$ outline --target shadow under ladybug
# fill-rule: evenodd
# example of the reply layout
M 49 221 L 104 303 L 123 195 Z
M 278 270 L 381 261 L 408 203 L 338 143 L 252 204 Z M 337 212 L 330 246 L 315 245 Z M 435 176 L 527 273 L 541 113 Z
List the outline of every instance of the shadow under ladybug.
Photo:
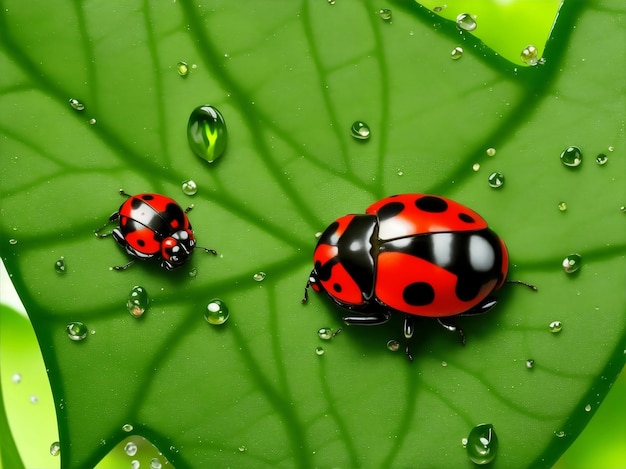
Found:
M 144 260 L 154 258 L 161 259 L 160 266 L 170 271 L 180 267 L 188 261 L 194 249 L 198 248 L 214 255 L 218 253 L 214 250 L 197 246 L 192 228 L 187 215 L 193 205 L 184 210 L 172 199 L 163 195 L 151 193 L 132 195 L 125 193 L 121 188 L 119 193 L 128 198 L 117 211 L 112 214 L 104 225 L 94 231 L 97 238 L 105 238 L 110 236 L 134 258 L 124 265 L 111 267 L 115 270 L 124 270 L 133 264 L 137 259 Z M 112 222 L 119 222 L 119 226 L 108 233 L 100 233 Z
M 447 330 L 457 332 L 464 346 L 465 334 L 450 318 L 486 313 L 496 305 L 497 299 L 491 294 L 501 288 L 504 283 L 517 283 L 536 290 L 535 286 L 519 281 L 506 281 L 508 269 L 508 251 L 502 239 L 489 228 L 485 220 L 473 210 L 447 198 L 422 194 L 403 194 L 385 198 L 368 207 L 364 214 L 345 215 L 334 222 L 321 234 L 313 255 L 314 267 L 306 284 L 302 303 L 308 302 L 308 289 L 325 294 L 336 304 L 350 313 L 341 319 L 348 325 L 378 325 L 388 322 L 393 313 L 404 314 L 403 335 L 407 340 L 405 354 L 411 362 L 413 358 L 408 341 L 414 334 L 414 318 L 418 316 L 434 318 Z

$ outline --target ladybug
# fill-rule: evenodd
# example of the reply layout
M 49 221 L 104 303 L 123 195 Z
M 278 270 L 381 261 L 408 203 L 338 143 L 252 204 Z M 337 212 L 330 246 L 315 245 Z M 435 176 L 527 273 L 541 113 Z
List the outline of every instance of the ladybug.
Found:
M 120 194 L 126 196 L 127 200 L 109 218 L 107 223 L 95 231 L 96 237 L 103 238 L 112 235 L 119 245 L 123 247 L 129 255 L 135 258 L 123 266 L 114 266 L 114 270 L 124 270 L 134 263 L 137 258 L 143 260 L 156 257 L 161 260 L 160 266 L 171 271 L 186 263 L 193 251 L 197 247 L 193 231 L 187 215 L 192 207 L 183 210 L 174 200 L 161 194 L 145 193 L 131 196 L 120 189 Z M 110 233 L 100 234 L 109 223 L 119 221 L 119 226 Z M 216 251 L 205 248 L 200 248 L 215 255 Z
M 308 302 L 308 289 L 325 294 L 340 307 L 350 312 L 342 318 L 346 324 L 375 325 L 387 322 L 394 313 L 404 313 L 403 335 L 407 340 L 412 337 L 414 329 L 413 318 L 417 316 L 436 318 L 446 329 L 459 332 L 463 345 L 465 341 L 464 332 L 447 319 L 454 316 L 484 313 L 494 307 L 498 301 L 491 294 L 501 288 L 506 280 L 508 268 L 508 251 L 502 239 L 488 227 L 487 223 L 478 213 L 459 203 L 443 197 L 424 194 L 402 194 L 385 198 L 373 204 L 365 210 L 365 214 L 350 214 L 337 219 L 321 235 L 313 254 L 314 266 L 305 288 L 303 303 Z M 405 350 L 408 359 L 413 360 L 408 344 Z M 523 284 L 535 290 L 534 286 L 516 281 Z

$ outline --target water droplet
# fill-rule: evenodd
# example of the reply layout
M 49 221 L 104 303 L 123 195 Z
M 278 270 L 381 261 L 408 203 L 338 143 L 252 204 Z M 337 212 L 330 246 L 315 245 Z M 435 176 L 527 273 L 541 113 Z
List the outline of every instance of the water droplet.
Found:
M 162 465 L 161 461 L 158 458 L 154 458 L 150 460 L 150 469 L 162 469 Z
M 335 3 L 335 0 L 328 0 L 328 4 L 333 5 L 335 5 L 336 1 Z
M 562 212 L 566 211 L 567 210 L 567 206 L 566 202 L 562 201 L 558 203 L 558 209 Z
M 78 100 L 73 98 L 71 98 L 70 100 L 69 98 L 69 103 L 72 108 L 78 111 L 83 111 L 85 108 L 84 104 Z
M 387 22 L 391 22 L 392 18 L 392 13 L 391 9 L 380 9 L 379 11 L 379 15 L 381 18 L 383 20 Z
M 320 328 L 318 331 L 318 335 L 321 339 L 325 340 L 329 340 L 333 337 L 333 333 L 331 328 Z
M 131 469 L 139 469 L 140 467 L 140 462 L 138 460 L 134 460 L 132 461 L 131 462 Z
M 196 277 L 198 272 L 197 273 L 197 269 L 195 267 L 193 268 L 189 271 L 189 276 L 192 277 Z
M 486 150 L 486 154 L 489 156 L 495 156 L 496 154 L 496 149 L 494 148 L 489 148 Z
M 148 295 L 146 291 L 143 287 L 139 286 L 134 286 L 131 290 L 128 297 L 127 302 L 127 308 L 130 314 L 135 317 L 139 317 L 143 315 L 148 307 L 149 303 L 149 299 Z
M 405 173 L 401 170 L 398 170 L 397 173 L 398 176 L 403 176 L 404 174 Z
M 608 159 L 607 155 L 603 153 L 601 153 L 597 155 L 595 160 L 598 165 L 604 165 L 607 163 Z
M 72 322 L 67 325 L 66 330 L 68 336 L 71 340 L 76 341 L 80 341 L 84 340 L 87 336 L 88 332 L 88 328 L 81 322 Z
M 223 152 L 225 148 L 227 139 L 227 131 L 224 119 L 220 112 L 215 107 L 208 105 L 204 105 L 194 109 L 191 114 L 188 123 L 187 132 L 188 142 L 191 149 L 197 156 L 211 163 L 215 161 Z
M 555 434 L 558 438 L 562 438 L 566 435 L 564 431 L 560 430 L 562 431 L 559 431 L 555 432 Z
M 263 281 L 266 277 L 266 273 L 262 271 L 259 271 L 253 275 L 253 279 L 257 282 L 259 282 Z
M 461 443 L 463 448 L 466 448 L 467 447 L 468 439 L 466 438 L 462 438 Z
M 176 67 L 177 71 L 180 76 L 185 77 L 189 74 L 189 68 L 187 63 L 183 61 L 179 62 L 178 62 Z
M 449 364 L 445 361 L 442 361 L 441 363 L 442 367 L 447 367 L 448 365 Z
M 592 408 L 593 407 L 589 404 L 588 403 L 585 407 L 585 411 L 588 412 L 590 412 Z
M 226 304 L 219 298 L 215 298 L 210 301 L 207 306 L 207 310 L 204 314 L 206 321 L 214 325 L 220 325 L 224 323 L 228 320 L 229 316 L 229 310 Z
M 351 134 L 355 139 L 362 140 L 369 140 L 371 132 L 368 124 L 362 121 L 355 121 L 352 125 L 351 130 Z
M 623 206 L 620 206 L 620 210 L 622 213 L 626 213 L 626 207 L 625 205 L 621 205 Z
M 480 164 L 478 163 L 474 163 L 472 167 L 473 171 L 477 172 L 480 168 Z
M 526 362 L 526 367 L 530 369 L 534 367 L 535 364 L 535 360 L 533 359 L 527 359 Z
M 578 147 L 574 146 L 570 146 L 565 149 L 561 154 L 560 159 L 563 164 L 569 167 L 577 167 L 581 164 L 582 160 L 582 152 Z
M 240 445 L 238 449 L 241 453 L 242 452 L 248 451 L 247 450 L 246 446 L 242 445 L 241 446 Z
M 467 31 L 472 31 L 476 29 L 477 25 L 476 21 L 474 19 L 470 14 L 466 13 L 462 13 L 457 16 L 456 21 L 457 26 L 461 29 Z
M 127 455 L 132 457 L 132 456 L 136 455 L 138 449 L 137 445 L 133 442 L 128 442 L 124 447 L 124 451 Z
M 562 329 L 562 325 L 561 321 L 555 320 L 557 321 L 552 321 L 549 325 L 549 329 L 551 333 L 559 333 Z
M 460 59 L 463 55 L 463 48 L 459 46 L 457 46 L 451 51 L 451 55 L 452 59 L 456 60 Z
M 60 257 L 55 263 L 55 271 L 60 274 L 65 273 L 66 271 L 66 266 L 65 262 L 64 257 Z
M 325 352 L 323 348 L 320 346 L 319 346 L 315 348 L 315 352 L 318 356 L 322 356 Z
M 505 181 L 504 175 L 502 173 L 498 172 L 494 172 L 489 175 L 488 179 L 488 183 L 490 187 L 494 188 L 498 188 L 502 187 Z
M 134 428 L 132 424 L 125 424 L 122 426 L 122 430 L 125 432 L 129 432 L 133 431 Z
M 60 444 L 57 440 L 50 445 L 50 450 L 49 448 L 50 455 L 54 456 L 58 456 L 60 453 Z
M 387 347 L 389 351 L 395 352 L 399 350 L 400 348 L 400 343 L 396 340 L 392 340 L 394 339 L 387 341 Z
M 562 264 L 563 269 L 567 274 L 571 274 L 579 270 L 582 264 L 582 258 L 580 254 L 574 253 L 567 256 L 563 259 Z
M 91 118 L 88 122 L 90 123 L 88 124 L 95 125 L 97 121 L 95 118 Z
M 187 180 L 182 183 L 182 190 L 185 195 L 192 196 L 196 194 L 197 192 L 197 186 L 194 180 Z
M 614 145 L 613 147 L 612 145 L 608 147 L 608 151 L 613 152 L 615 148 L 614 149 Z
M 490 463 L 496 456 L 498 448 L 498 439 L 492 424 L 480 424 L 473 428 L 468 436 L 466 450 L 471 461 L 477 464 L 482 465 Z
M 39 400 L 38 396 L 34 395 L 33 395 L 31 396 L 30 396 L 29 400 L 31 404 L 36 404 L 40 401 Z
M 21 374 L 19 373 L 14 373 L 12 376 L 12 382 L 17 384 L 21 382 L 22 378 Z
M 16 239 L 12 238 L 8 241 L 10 245 L 15 245 L 19 242 Z
M 538 51 L 533 45 L 528 45 L 522 50 L 521 57 L 522 62 L 526 64 L 531 66 L 535 66 L 539 62 Z

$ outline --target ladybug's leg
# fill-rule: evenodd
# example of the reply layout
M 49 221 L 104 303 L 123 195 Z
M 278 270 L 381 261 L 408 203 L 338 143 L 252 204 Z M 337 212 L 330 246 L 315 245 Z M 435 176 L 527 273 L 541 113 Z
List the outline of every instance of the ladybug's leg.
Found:
M 117 271 L 124 270 L 131 266 L 135 261 L 134 259 L 121 266 L 113 266 L 112 269 Z
M 348 325 L 379 325 L 388 322 L 391 316 L 390 312 L 386 310 L 379 311 L 373 311 L 367 314 L 361 314 L 353 316 L 346 316 L 342 318 L 343 322 Z
M 463 344 L 464 346 L 466 342 L 466 338 L 464 333 L 463 330 L 456 325 L 449 322 L 445 321 L 440 318 L 437 318 L 438 323 L 446 329 L 452 332 L 458 332 L 460 336 L 462 346 Z
M 194 204 L 191 204 L 191 205 L 187 207 L 184 211 L 185 215 L 186 214 L 191 211 L 194 207 Z
M 414 325 L 414 321 L 412 315 L 406 314 L 404 319 L 403 326 L 403 335 L 407 340 L 412 338 L 415 329 Z M 408 341 L 405 347 L 405 354 L 408 360 L 412 362 L 413 360 L 413 356 Z
M 110 223 L 117 221 L 119 218 L 119 212 L 116 211 L 111 215 L 106 223 L 100 227 L 95 230 L 94 231 L 95 236 L 99 238 L 104 238 L 109 236 L 113 233 L 100 233 L 103 229 L 107 227 Z
M 506 280 L 506 282 L 504 283 L 517 284 L 522 285 L 527 287 L 533 290 L 533 291 L 537 291 L 537 287 L 534 285 L 518 280 Z

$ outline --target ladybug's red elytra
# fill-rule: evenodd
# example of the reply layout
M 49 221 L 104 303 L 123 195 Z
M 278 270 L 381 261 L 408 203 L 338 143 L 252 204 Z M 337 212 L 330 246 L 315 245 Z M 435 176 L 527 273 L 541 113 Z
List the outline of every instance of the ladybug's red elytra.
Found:
M 459 328 L 446 319 L 452 316 L 478 314 L 490 310 L 498 302 L 491 294 L 505 284 L 508 268 L 508 253 L 505 244 L 480 215 L 459 203 L 443 197 L 423 194 L 403 194 L 385 198 L 373 204 L 362 214 L 345 215 L 334 222 L 321 234 L 313 255 L 314 267 L 305 288 L 303 303 L 308 300 L 308 288 L 324 293 L 338 305 L 352 313 L 343 317 L 345 324 L 377 325 L 387 322 L 394 312 L 405 313 L 403 333 L 408 340 L 414 334 L 413 316 L 433 317 L 449 330 L 459 332 L 463 344 L 466 337 Z M 408 345 L 405 352 L 412 359 Z
M 184 210 L 172 199 L 161 194 L 145 193 L 132 196 L 120 189 L 119 193 L 129 198 L 111 215 L 107 223 L 95 231 L 96 236 L 102 238 L 112 235 L 119 245 L 123 247 L 129 255 L 135 258 L 123 266 L 114 266 L 114 270 L 123 270 L 134 263 L 136 259 L 144 259 L 156 258 L 161 260 L 160 266 L 168 270 L 173 270 L 186 263 L 195 248 L 199 248 L 196 243 L 193 231 L 187 215 L 191 207 Z M 119 226 L 110 233 L 100 234 L 109 223 L 119 221 Z M 215 255 L 215 250 L 200 248 Z

